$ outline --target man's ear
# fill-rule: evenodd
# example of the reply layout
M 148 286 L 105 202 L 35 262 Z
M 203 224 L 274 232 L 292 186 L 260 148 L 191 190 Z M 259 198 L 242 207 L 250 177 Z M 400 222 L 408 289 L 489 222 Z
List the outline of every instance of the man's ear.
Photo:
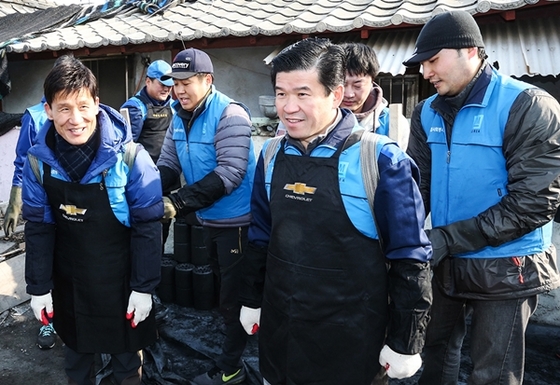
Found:
M 339 107 L 343 99 L 344 95 L 344 87 L 343 85 L 339 85 L 334 89 L 333 94 L 334 98 L 333 99 L 333 109 L 335 109 Z
M 52 121 L 53 120 L 51 107 L 50 106 L 49 104 L 45 102 L 43 106 L 44 106 L 44 109 L 47 115 L 48 119 Z

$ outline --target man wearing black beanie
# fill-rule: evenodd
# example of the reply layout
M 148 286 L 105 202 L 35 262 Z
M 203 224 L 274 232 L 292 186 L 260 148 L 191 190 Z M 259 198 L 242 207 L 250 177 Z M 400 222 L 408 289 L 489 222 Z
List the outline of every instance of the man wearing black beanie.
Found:
M 410 67 L 421 65 L 424 78 L 435 86 L 437 94 L 419 103 L 413 112 L 408 153 L 416 161 L 421 173 L 421 191 L 427 213 L 431 212 L 433 229 L 428 230 L 433 249 L 432 262 L 434 269 L 433 302 L 424 351 L 424 366 L 419 385 L 457 384 L 462 343 L 466 333 L 466 317 L 472 314 L 470 348 L 473 369 L 468 381 L 469 385 L 492 384 L 522 385 L 524 372 L 525 332 L 530 317 L 536 308 L 538 294 L 560 287 L 555 248 L 551 241 L 552 221 L 560 201 L 560 104 L 543 90 L 500 73 L 487 62 L 481 33 L 473 17 L 468 12 L 454 11 L 436 15 L 421 30 L 414 53 L 403 64 Z

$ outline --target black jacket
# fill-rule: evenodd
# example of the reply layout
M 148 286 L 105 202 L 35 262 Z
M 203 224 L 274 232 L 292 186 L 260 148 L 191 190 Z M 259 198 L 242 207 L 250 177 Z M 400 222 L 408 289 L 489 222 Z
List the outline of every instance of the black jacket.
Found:
M 560 180 L 560 104 L 550 95 L 537 87 L 531 87 L 520 93 L 513 104 L 504 130 L 502 151 L 505 157 L 508 176 L 508 194 L 497 204 L 483 211 L 474 218 L 481 234 L 475 243 L 466 237 L 464 244 L 453 244 L 463 252 L 473 251 L 486 246 L 497 246 L 520 237 L 552 220 L 559 206 Z M 491 258 L 485 259 L 445 258 L 435 270 L 436 281 L 448 295 L 469 298 L 494 299 L 523 297 L 550 290 L 560 286 L 555 248 L 552 244 L 550 249 L 538 254 L 525 256 L 511 256 L 516 258 Z M 484 96 L 490 81 L 491 69 L 490 64 L 484 64 L 480 72 L 460 94 L 454 97 L 436 97 L 431 106 L 445 121 L 449 140 L 455 117 L 462 106 Z M 430 213 L 431 153 L 420 118 L 424 101 L 417 105 L 412 115 L 411 136 L 407 152 L 418 164 L 421 174 L 420 188 L 426 210 Z

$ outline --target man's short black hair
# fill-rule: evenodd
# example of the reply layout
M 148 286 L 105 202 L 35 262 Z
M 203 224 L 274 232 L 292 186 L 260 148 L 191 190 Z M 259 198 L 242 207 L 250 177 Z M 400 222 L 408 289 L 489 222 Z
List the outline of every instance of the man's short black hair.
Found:
M 58 59 L 56 63 L 47 76 L 44 82 L 44 95 L 47 103 L 51 106 L 54 99 L 58 94 L 67 95 L 80 91 L 84 88 L 88 90 L 93 98 L 97 98 L 99 94 L 97 80 L 91 70 L 79 60 L 73 57 L 68 56 L 64 56 Z
M 344 84 L 345 73 L 344 56 L 344 51 L 341 46 L 331 43 L 329 39 L 323 38 L 309 38 L 297 42 L 283 49 L 272 61 L 271 78 L 273 87 L 276 88 L 276 76 L 279 72 L 304 71 L 317 69 L 319 82 L 324 86 L 327 95 L 334 91 L 337 86 Z
M 346 72 L 353 76 L 358 76 L 369 75 L 374 80 L 378 75 L 380 66 L 375 51 L 369 46 L 362 43 L 344 43 L 340 45 L 344 48 L 346 60 Z

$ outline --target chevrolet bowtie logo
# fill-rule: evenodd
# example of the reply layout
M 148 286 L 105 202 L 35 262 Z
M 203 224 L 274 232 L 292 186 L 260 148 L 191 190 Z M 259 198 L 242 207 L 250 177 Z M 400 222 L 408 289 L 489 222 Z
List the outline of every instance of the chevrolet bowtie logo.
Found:
M 301 183 L 297 182 L 293 184 L 286 184 L 284 188 L 286 190 L 288 190 L 300 195 L 310 194 L 314 194 L 317 188 L 313 187 L 308 187 L 305 183 Z
M 59 209 L 64 210 L 67 215 L 83 215 L 86 213 L 87 209 L 85 209 L 77 208 L 76 206 L 72 205 L 67 205 L 61 204 L 59 207 Z

